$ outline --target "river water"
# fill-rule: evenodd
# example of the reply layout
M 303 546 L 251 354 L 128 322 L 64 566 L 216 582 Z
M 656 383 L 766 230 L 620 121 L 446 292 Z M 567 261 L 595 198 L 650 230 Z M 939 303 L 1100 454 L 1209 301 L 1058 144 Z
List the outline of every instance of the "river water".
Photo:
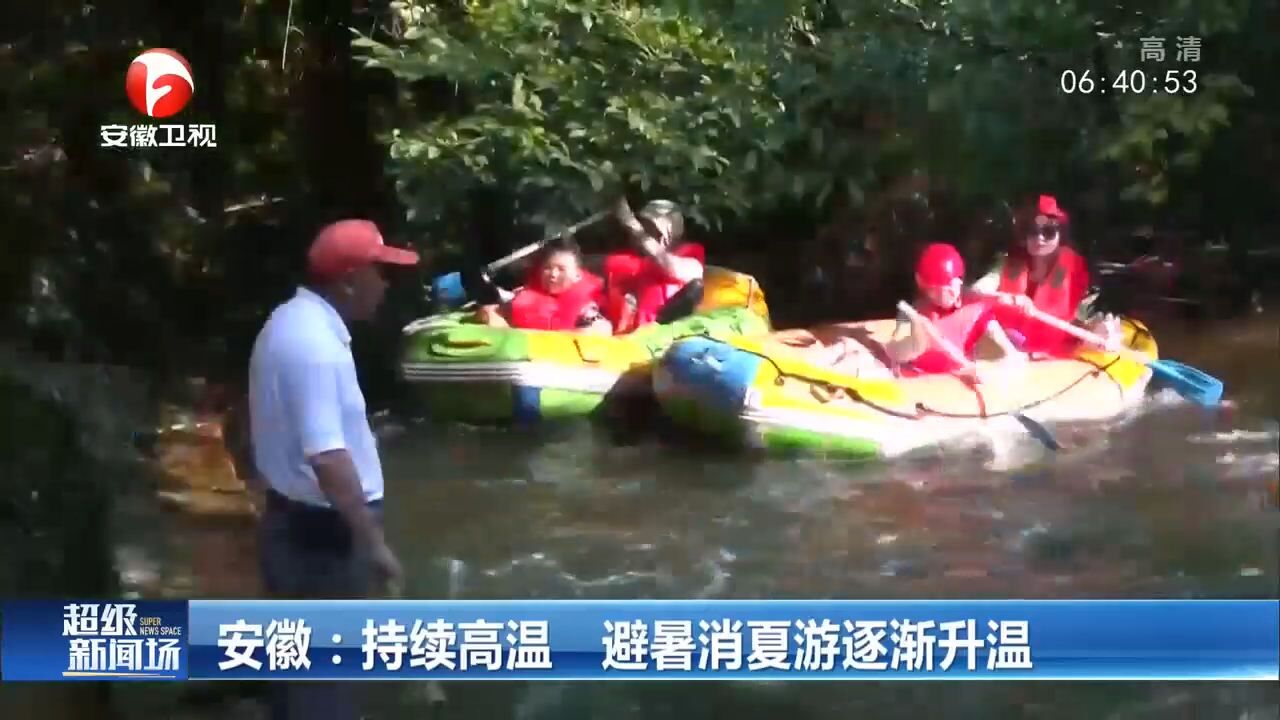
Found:
M 620 438 L 585 424 L 534 432 L 465 428 L 409 419 L 383 425 L 389 530 L 408 572 L 407 596 L 429 598 L 874 598 L 1279 597 L 1280 525 L 1275 500 L 1280 403 L 1276 318 L 1255 317 L 1204 329 L 1155 327 L 1163 352 L 1224 378 L 1232 408 L 1207 412 L 1166 393 L 1155 395 L 1138 413 L 1101 427 L 1056 428 L 1067 448 L 1052 458 L 1032 439 L 1012 429 L 981 445 L 886 466 L 846 465 L 817 460 L 751 461 L 660 434 Z M 449 684 L 443 717 L 492 720 L 688 718 L 913 718 L 1280 718 L 1280 689 L 1268 684 L 1036 683 L 743 683 Z M 242 597 L 257 594 L 249 519 L 238 517 L 196 518 L 164 510 L 149 496 L 122 504 L 117 558 L 128 568 L 126 580 L 174 596 Z M 176 711 L 153 690 L 130 690 L 114 704 L 137 717 L 247 717 L 250 707 Z M 372 684 L 375 718 L 427 718 L 417 693 L 406 684 Z

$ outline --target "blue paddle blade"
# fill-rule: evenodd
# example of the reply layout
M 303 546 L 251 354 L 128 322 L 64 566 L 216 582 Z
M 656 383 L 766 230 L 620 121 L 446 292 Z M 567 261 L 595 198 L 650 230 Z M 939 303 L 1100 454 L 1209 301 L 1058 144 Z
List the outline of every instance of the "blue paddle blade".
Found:
M 438 277 L 432 284 L 432 294 L 435 301 L 445 307 L 455 307 L 465 303 L 467 296 L 460 271 Z
M 1162 359 L 1149 363 L 1157 380 L 1173 389 L 1182 396 L 1205 406 L 1214 406 L 1218 404 L 1223 394 L 1223 385 L 1221 381 L 1195 368 L 1176 361 Z

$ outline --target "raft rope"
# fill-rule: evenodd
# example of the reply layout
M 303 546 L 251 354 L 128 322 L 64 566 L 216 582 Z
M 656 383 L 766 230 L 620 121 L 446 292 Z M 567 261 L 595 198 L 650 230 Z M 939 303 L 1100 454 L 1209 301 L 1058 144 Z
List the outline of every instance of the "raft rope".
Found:
M 782 386 L 788 377 L 835 390 L 842 390 L 853 400 L 871 407 L 884 414 L 908 420 L 920 420 L 919 407 L 914 415 L 883 406 L 863 396 L 861 392 L 855 388 L 845 385 L 841 385 L 784 370 L 772 357 L 756 351 L 735 346 L 735 350 L 753 355 L 772 365 L 778 375 L 774 385 Z
M 1103 364 L 1077 358 L 1082 362 L 1092 365 L 1093 369 L 1084 373 L 1074 381 L 1056 392 L 1021 406 L 993 414 L 987 414 L 984 400 L 979 391 L 971 386 L 978 395 L 978 401 L 981 409 L 979 414 L 965 413 L 949 413 L 931 408 L 921 401 L 915 404 L 915 414 L 908 413 L 884 406 L 867 398 L 856 388 L 838 384 L 785 370 L 771 357 L 757 351 L 735 346 L 736 351 L 748 353 L 768 362 L 778 374 L 775 385 L 782 386 L 788 377 L 832 389 L 843 390 L 853 401 L 863 404 L 889 416 L 910 420 L 921 420 L 928 416 L 956 419 L 986 419 L 1013 415 L 1038 406 L 1060 397 L 1088 378 L 1098 376 L 1120 360 L 1119 356 Z M 1150 336 L 1150 331 L 1138 323 L 1134 323 L 1135 340 L 1138 334 Z
M 971 389 L 975 396 L 978 403 L 979 411 L 979 416 L 985 419 L 989 417 L 985 400 L 980 384 L 976 382 L 971 383 L 961 380 L 962 383 Z
M 929 408 L 923 403 L 916 403 L 917 412 L 942 417 L 962 419 L 984 419 L 1012 415 L 1028 409 L 1037 407 L 1061 396 L 1088 378 L 1103 374 L 1122 358 L 1118 356 L 1103 364 L 1077 358 L 1080 361 L 1093 366 L 1093 369 L 1083 374 L 1073 382 L 1054 393 L 1024 405 L 992 415 L 986 414 L 984 401 L 979 393 L 979 403 L 983 409 L 981 415 L 977 415 L 958 413 L 947 413 Z M 1133 322 L 1135 341 L 1140 334 L 1153 339 L 1152 334 L 1145 326 L 1137 322 Z M 1133 348 L 1134 343 L 1130 342 L 1128 347 Z M 1119 383 L 1112 379 L 1118 386 Z

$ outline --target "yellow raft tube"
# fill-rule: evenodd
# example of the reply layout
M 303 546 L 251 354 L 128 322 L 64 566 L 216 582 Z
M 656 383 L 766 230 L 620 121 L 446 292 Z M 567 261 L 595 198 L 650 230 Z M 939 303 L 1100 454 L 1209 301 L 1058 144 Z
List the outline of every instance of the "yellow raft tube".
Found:
M 776 332 L 757 337 L 689 338 L 675 343 L 653 369 L 654 394 L 674 423 L 743 446 L 773 451 L 812 453 L 861 459 L 890 458 L 944 443 L 981 430 L 986 423 L 1019 412 L 1040 422 L 1105 420 L 1119 415 L 1140 401 L 1153 374 L 1145 364 L 1114 353 L 1082 348 L 1071 357 L 996 364 L 994 348 L 979 346 L 979 361 L 987 381 L 977 387 L 948 374 L 895 378 L 884 360 L 883 344 L 891 337 L 896 320 L 886 319 Z M 816 363 L 830 342 L 841 337 L 853 338 L 868 354 L 850 366 L 823 367 Z M 1155 339 L 1143 324 L 1127 318 L 1122 323 L 1125 344 L 1154 360 L 1158 357 Z
M 675 341 L 690 335 L 724 338 L 739 334 L 764 334 L 770 330 L 768 307 L 759 284 L 752 276 L 721 267 L 706 267 L 702 300 L 692 314 L 666 324 L 649 324 L 625 335 L 603 336 L 574 332 L 529 330 L 476 324 L 473 310 L 454 311 L 423 318 L 407 326 L 400 371 L 439 419 L 485 423 L 526 422 L 591 415 L 609 398 L 648 394 L 652 386 L 649 373 L 655 360 Z

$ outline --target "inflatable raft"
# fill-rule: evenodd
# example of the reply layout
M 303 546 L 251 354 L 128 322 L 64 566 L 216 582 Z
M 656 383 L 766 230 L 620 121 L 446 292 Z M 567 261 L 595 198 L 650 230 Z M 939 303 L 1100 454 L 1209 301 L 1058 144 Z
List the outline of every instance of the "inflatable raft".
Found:
M 780 332 L 752 338 L 690 338 L 674 343 L 652 371 L 656 399 L 675 423 L 739 446 L 775 452 L 813 453 L 853 459 L 886 459 L 937 446 L 981 430 L 984 423 L 1019 412 L 1040 422 L 1105 420 L 1139 403 L 1152 376 L 1146 364 L 1114 354 L 1082 348 L 1072 357 L 995 365 L 992 348 L 980 347 L 978 365 L 986 370 L 984 384 L 975 386 L 950 375 L 897 378 L 889 368 L 882 345 L 892 333 L 896 321 L 890 319 Z M 1126 345 L 1155 360 L 1157 347 L 1152 335 L 1137 321 L 1123 321 Z M 864 356 L 824 367 L 824 348 L 837 337 L 852 337 Z
M 423 318 L 405 327 L 407 341 L 401 364 L 401 373 L 424 398 L 433 416 L 443 419 L 477 423 L 523 422 L 581 416 L 592 413 L 611 397 L 651 393 L 651 365 L 674 342 L 688 335 L 724 339 L 739 335 L 768 333 L 769 315 L 763 293 L 754 277 L 710 265 L 705 272 L 703 298 L 693 314 L 666 324 L 652 324 L 622 336 L 487 327 L 473 322 L 473 311 L 466 309 Z

